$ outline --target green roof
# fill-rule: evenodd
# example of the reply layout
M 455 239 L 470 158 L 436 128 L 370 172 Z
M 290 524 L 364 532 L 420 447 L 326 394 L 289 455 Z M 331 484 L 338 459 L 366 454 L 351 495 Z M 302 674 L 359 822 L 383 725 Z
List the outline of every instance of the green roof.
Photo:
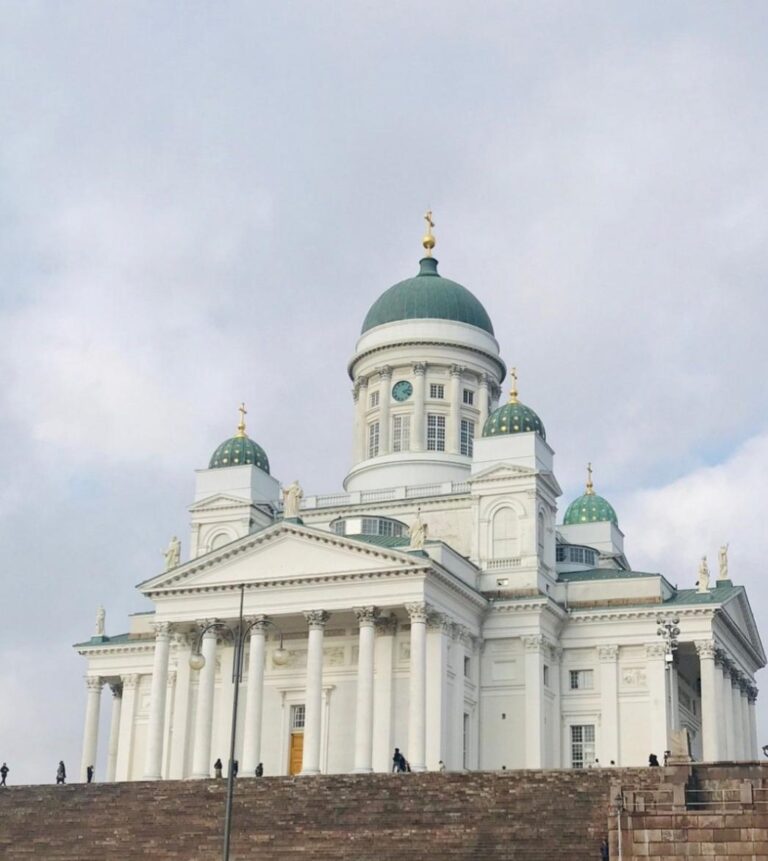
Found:
M 618 521 L 616 513 L 612 506 L 602 497 L 593 493 L 586 493 L 568 505 L 563 521 L 563 525 L 573 525 L 591 522 L 611 522 L 618 527 Z
M 482 436 L 487 437 L 497 435 L 536 432 L 542 439 L 546 440 L 546 432 L 543 423 L 537 414 L 529 407 L 519 402 L 505 404 L 499 407 L 489 415 L 483 427 Z
M 703 604 L 716 603 L 724 601 L 732 595 L 739 591 L 743 591 L 743 586 L 736 586 L 730 581 L 717 581 L 715 588 L 703 593 L 698 592 L 698 589 L 689 589 L 677 590 L 674 596 L 663 603 L 663 606 L 676 605 Z
M 626 579 L 661 576 L 657 573 L 648 572 L 628 571 L 616 569 L 591 569 L 571 572 L 562 572 L 558 573 L 557 577 L 558 581 L 567 582 L 616 579 Z
M 386 290 L 372 305 L 363 322 L 362 333 L 380 325 L 401 320 L 426 318 L 458 321 L 478 327 L 493 335 L 494 331 L 490 318 L 483 306 L 473 294 L 460 284 L 440 276 L 437 270 L 437 259 L 426 257 L 420 261 L 420 270 L 417 276 L 398 283 Z
M 397 536 L 375 535 L 355 534 L 353 535 L 346 535 L 341 537 L 376 545 L 387 548 L 398 549 L 410 546 L 410 539 L 407 537 Z
M 100 647 L 123 644 L 130 642 L 139 642 L 143 640 L 148 641 L 153 639 L 151 634 L 148 633 L 145 637 L 125 633 L 108 637 L 104 636 L 95 636 L 84 642 L 74 644 L 74 647 L 85 647 L 89 646 Z
M 233 466 L 248 465 L 254 465 L 269 474 L 269 462 L 266 454 L 262 448 L 245 434 L 238 435 L 226 440 L 219 445 L 211 457 L 209 464 L 209 469 L 221 468 Z

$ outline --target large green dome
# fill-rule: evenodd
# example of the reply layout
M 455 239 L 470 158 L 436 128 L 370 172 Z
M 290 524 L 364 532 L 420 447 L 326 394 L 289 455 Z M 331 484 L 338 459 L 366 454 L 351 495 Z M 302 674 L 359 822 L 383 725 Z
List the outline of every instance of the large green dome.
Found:
M 480 328 L 493 335 L 494 330 L 490 319 L 484 307 L 472 293 L 460 284 L 440 276 L 437 270 L 437 259 L 426 257 L 420 261 L 420 270 L 417 276 L 398 283 L 386 290 L 370 308 L 362 326 L 362 333 L 380 325 L 400 320 L 429 318 L 459 321 Z
M 570 504 L 566 510 L 563 521 L 563 525 L 573 525 L 590 522 L 611 522 L 618 527 L 618 519 L 615 511 L 609 502 L 599 495 L 595 494 L 592 479 L 592 467 L 590 462 L 588 466 L 588 475 L 585 493 Z
M 546 432 L 543 423 L 534 410 L 518 401 L 500 406 L 489 415 L 483 427 L 482 436 L 486 437 L 495 435 L 534 432 L 538 433 L 546 441 Z
M 216 449 L 211 457 L 209 464 L 209 469 L 222 468 L 234 466 L 253 465 L 269 474 L 269 461 L 264 450 L 245 433 L 245 417 L 246 413 L 245 404 L 240 407 L 241 418 L 235 435 L 221 443 Z

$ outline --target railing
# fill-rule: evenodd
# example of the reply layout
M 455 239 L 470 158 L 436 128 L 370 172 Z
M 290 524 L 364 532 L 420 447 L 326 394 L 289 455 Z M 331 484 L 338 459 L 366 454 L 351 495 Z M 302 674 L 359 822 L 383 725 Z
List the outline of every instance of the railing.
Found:
M 305 496 L 302 505 L 302 511 L 310 511 L 325 508 L 331 508 L 398 500 L 416 499 L 432 496 L 441 496 L 465 494 L 469 493 L 470 485 L 469 481 L 461 481 L 396 487 L 377 490 L 361 491 L 311 496 Z
M 486 565 L 486 570 L 493 570 L 506 569 L 516 567 L 520 567 L 522 563 L 522 557 L 512 557 L 514 558 L 498 559 L 493 559 L 488 561 Z
M 360 501 L 363 503 L 392 500 L 396 498 L 395 491 L 394 489 L 384 489 L 386 490 L 362 491 L 360 497 Z
M 438 483 L 434 484 L 424 485 L 418 486 L 406 487 L 406 498 L 414 498 L 437 495 L 441 493 L 442 485 Z

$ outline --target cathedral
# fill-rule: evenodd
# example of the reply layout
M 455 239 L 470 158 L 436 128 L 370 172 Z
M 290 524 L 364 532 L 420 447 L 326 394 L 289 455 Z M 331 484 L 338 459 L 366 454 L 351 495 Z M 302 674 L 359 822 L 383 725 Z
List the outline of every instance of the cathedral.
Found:
M 490 316 L 469 289 L 439 274 L 429 214 L 419 272 L 387 289 L 371 304 L 348 365 L 354 402 L 351 467 L 339 492 L 313 495 L 272 475 L 267 454 L 247 429 L 244 405 L 235 434 L 216 447 L 206 468 L 196 470 L 187 559 L 175 539 L 167 549 L 165 569 L 138 583 L 149 609 L 131 616 L 123 633 L 107 634 L 102 610 L 93 636 L 74 647 L 86 660 L 86 700 L 82 771 L 96 762 L 102 699 L 111 701 L 105 777 L 114 781 L 212 777 L 216 760 L 228 758 L 234 713 L 239 776 L 389 771 L 396 746 L 414 771 L 639 766 L 687 736 L 691 757 L 703 761 L 755 759 L 757 751 L 754 674 L 767 662 L 745 590 L 730 578 L 726 546 L 711 577 L 703 558 L 695 588 L 673 587 L 678 575 L 633 570 L 616 510 L 596 491 L 590 466 L 583 495 L 561 506 L 552 445 L 530 395 L 503 361 Z

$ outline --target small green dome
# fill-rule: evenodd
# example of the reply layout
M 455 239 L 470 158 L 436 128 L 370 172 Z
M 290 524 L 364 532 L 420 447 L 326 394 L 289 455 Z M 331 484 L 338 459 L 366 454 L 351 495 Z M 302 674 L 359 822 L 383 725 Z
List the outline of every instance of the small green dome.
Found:
M 251 464 L 261 469 L 268 474 L 270 470 L 267 455 L 261 447 L 247 436 L 236 436 L 222 442 L 213 453 L 209 463 L 209 469 L 221 468 L 233 466 L 247 465 Z
M 363 323 L 361 334 L 379 325 L 401 320 L 428 318 L 458 321 L 478 327 L 493 335 L 494 331 L 490 318 L 483 306 L 473 294 L 460 284 L 440 276 L 437 270 L 437 259 L 426 257 L 420 261 L 420 271 L 417 276 L 398 283 L 386 290 L 370 308 Z
M 593 492 L 587 492 L 572 502 L 567 508 L 563 521 L 564 525 L 573 525 L 590 522 L 611 522 L 618 527 L 618 520 L 615 510 L 608 501 Z
M 546 441 L 546 432 L 543 423 L 535 411 L 520 402 L 516 401 L 499 407 L 489 415 L 483 427 L 482 433 L 483 437 L 505 434 L 512 434 L 530 432 L 538 433 Z

